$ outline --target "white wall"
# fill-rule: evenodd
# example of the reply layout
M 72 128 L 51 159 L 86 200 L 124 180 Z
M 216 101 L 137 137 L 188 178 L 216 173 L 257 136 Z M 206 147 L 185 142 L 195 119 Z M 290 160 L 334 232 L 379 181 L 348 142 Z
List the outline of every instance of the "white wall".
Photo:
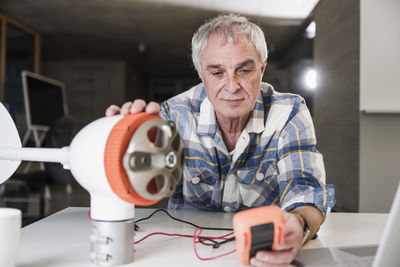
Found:
M 400 16 L 400 0 L 386 0 L 382 1 L 370 0 L 360 0 L 360 7 L 360 92 L 360 110 L 368 113 L 360 113 L 360 153 L 359 212 L 388 212 L 390 208 L 398 184 L 400 180 Z
M 360 83 L 361 87 L 360 94 L 360 110 L 368 112 L 389 113 L 400 113 L 400 17 L 400 0 L 384 0 L 380 1 L 374 0 L 360 0 L 360 36 L 361 40 L 360 49 Z

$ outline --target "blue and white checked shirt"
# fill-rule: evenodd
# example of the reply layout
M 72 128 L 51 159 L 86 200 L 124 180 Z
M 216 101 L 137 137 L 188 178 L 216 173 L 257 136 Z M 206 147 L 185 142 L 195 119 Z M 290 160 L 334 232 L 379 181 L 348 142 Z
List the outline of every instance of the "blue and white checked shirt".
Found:
M 170 198 L 168 208 L 172 209 L 191 208 L 208 210 L 233 212 L 251 207 L 276 204 L 287 210 L 303 205 L 314 205 L 325 214 L 328 208 L 333 207 L 334 203 L 334 189 L 332 185 L 325 185 L 325 173 L 322 155 L 316 150 L 316 139 L 312 119 L 303 99 L 299 95 L 278 93 L 268 83 L 262 83 L 261 90 L 253 111 L 245 128 L 238 140 L 233 155 L 230 155 L 223 141 L 213 108 L 207 97 L 203 83 L 162 103 L 161 114 L 164 119 L 175 121 L 184 144 L 184 164 L 183 177 L 177 186 L 175 192 Z

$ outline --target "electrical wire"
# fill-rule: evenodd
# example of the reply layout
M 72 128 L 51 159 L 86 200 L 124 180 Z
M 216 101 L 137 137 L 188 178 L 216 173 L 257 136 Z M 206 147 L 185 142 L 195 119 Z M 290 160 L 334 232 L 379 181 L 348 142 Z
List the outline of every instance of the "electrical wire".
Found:
M 197 238 L 198 240 L 202 232 L 202 229 L 200 228 L 196 228 L 193 235 L 193 246 L 195 254 L 196 255 L 198 259 L 205 261 L 206 260 L 211 260 L 215 259 L 232 254 L 233 253 L 237 250 L 235 249 L 226 253 L 221 254 L 213 257 L 210 257 L 204 258 L 199 255 L 197 250 L 196 243 L 199 241 L 196 241 Z
M 193 235 L 187 235 L 177 234 L 173 234 L 161 232 L 154 232 L 152 233 L 151 233 L 147 235 L 139 240 L 134 242 L 134 244 L 137 244 L 141 242 L 151 236 L 156 235 L 174 236 L 182 237 L 186 237 L 193 238 Z
M 174 236 L 192 238 L 193 242 L 194 251 L 197 258 L 201 260 L 211 260 L 216 259 L 233 253 L 237 250 L 233 250 L 229 252 L 212 257 L 204 258 L 199 255 L 197 249 L 196 244 L 200 243 L 203 245 L 211 246 L 214 248 L 219 248 L 223 244 L 235 240 L 235 237 L 227 238 L 234 233 L 232 228 L 224 228 L 206 227 L 202 227 L 190 222 L 176 218 L 169 214 L 166 210 L 162 209 L 157 209 L 148 216 L 135 221 L 135 231 L 136 229 L 137 223 L 146 220 L 150 219 L 152 216 L 158 212 L 163 212 L 172 219 L 195 227 L 194 235 L 174 234 L 167 233 L 161 232 L 157 232 L 151 233 L 147 235 L 134 243 L 137 244 L 141 242 L 151 236 L 157 235 Z M 229 233 L 221 236 L 215 237 L 205 236 L 201 236 L 202 230 L 212 230 L 233 231 Z M 223 241 L 218 242 L 217 239 L 222 239 Z
M 174 217 L 168 213 L 169 212 L 163 209 L 157 209 L 148 216 L 144 218 L 138 219 L 140 220 L 135 221 L 135 224 L 148 219 L 158 212 L 163 212 L 168 216 L 174 220 L 187 224 L 188 224 L 196 228 L 200 228 L 204 230 L 214 230 L 229 231 L 233 231 L 233 228 L 221 228 L 209 227 L 205 227 L 199 226 L 193 223 L 183 220 Z
M 155 235 L 175 236 L 182 237 L 193 238 L 193 235 L 175 234 L 160 232 L 154 232 L 147 235 L 134 243 L 135 244 L 137 244 L 143 241 L 149 237 Z M 199 237 L 199 239 L 203 239 L 210 240 L 213 242 L 222 244 L 228 242 L 228 239 L 230 242 L 232 238 L 225 238 L 228 236 L 233 234 L 233 232 L 217 237 Z M 203 243 L 201 242 L 205 242 L 199 240 L 198 242 L 203 244 L 206 245 L 215 245 L 213 244 Z M 218 242 L 215 241 L 215 239 L 224 239 L 224 241 Z
M 215 241 L 214 238 L 207 237 L 203 237 L 199 236 L 198 238 L 198 242 L 202 244 L 202 245 L 211 246 L 214 248 L 219 248 L 221 245 L 235 240 L 235 237 L 228 238 L 220 242 Z M 210 243 L 205 242 L 205 241 L 209 241 Z M 232 231 L 231 235 L 233 233 Z

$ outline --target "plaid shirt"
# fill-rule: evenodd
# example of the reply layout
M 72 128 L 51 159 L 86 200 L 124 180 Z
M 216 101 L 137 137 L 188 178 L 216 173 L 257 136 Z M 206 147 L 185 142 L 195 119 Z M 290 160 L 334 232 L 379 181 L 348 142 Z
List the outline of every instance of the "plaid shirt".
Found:
M 245 128 L 238 140 L 234 150 L 234 154 L 230 155 L 224 143 L 215 115 L 213 108 L 205 93 L 204 85 L 200 84 L 183 93 L 163 102 L 161 109 L 161 114 L 164 119 L 175 121 L 184 144 L 184 164 L 183 177 L 177 186 L 175 192 L 170 198 L 168 208 L 191 208 L 218 211 L 234 212 L 245 208 L 274 204 L 280 205 L 282 209 L 289 210 L 302 205 L 314 205 L 325 214 L 328 208 L 333 207 L 334 201 L 334 189 L 332 185 L 325 185 L 325 173 L 322 155 L 316 150 L 316 139 L 312 119 L 303 99 L 299 95 L 278 93 L 268 83 L 261 83 L 261 90 L 253 111 Z

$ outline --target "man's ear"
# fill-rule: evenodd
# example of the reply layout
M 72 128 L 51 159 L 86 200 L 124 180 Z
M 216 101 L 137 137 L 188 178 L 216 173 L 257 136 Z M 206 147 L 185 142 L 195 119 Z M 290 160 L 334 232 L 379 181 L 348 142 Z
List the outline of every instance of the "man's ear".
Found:
M 261 67 L 261 71 L 263 75 L 264 74 L 266 67 L 267 63 L 267 59 L 265 59 Z
M 202 81 L 203 82 L 204 82 L 201 72 L 197 71 L 199 77 Z
M 267 63 L 267 59 L 265 59 L 261 67 L 261 82 L 263 78 L 263 77 L 266 67 Z

